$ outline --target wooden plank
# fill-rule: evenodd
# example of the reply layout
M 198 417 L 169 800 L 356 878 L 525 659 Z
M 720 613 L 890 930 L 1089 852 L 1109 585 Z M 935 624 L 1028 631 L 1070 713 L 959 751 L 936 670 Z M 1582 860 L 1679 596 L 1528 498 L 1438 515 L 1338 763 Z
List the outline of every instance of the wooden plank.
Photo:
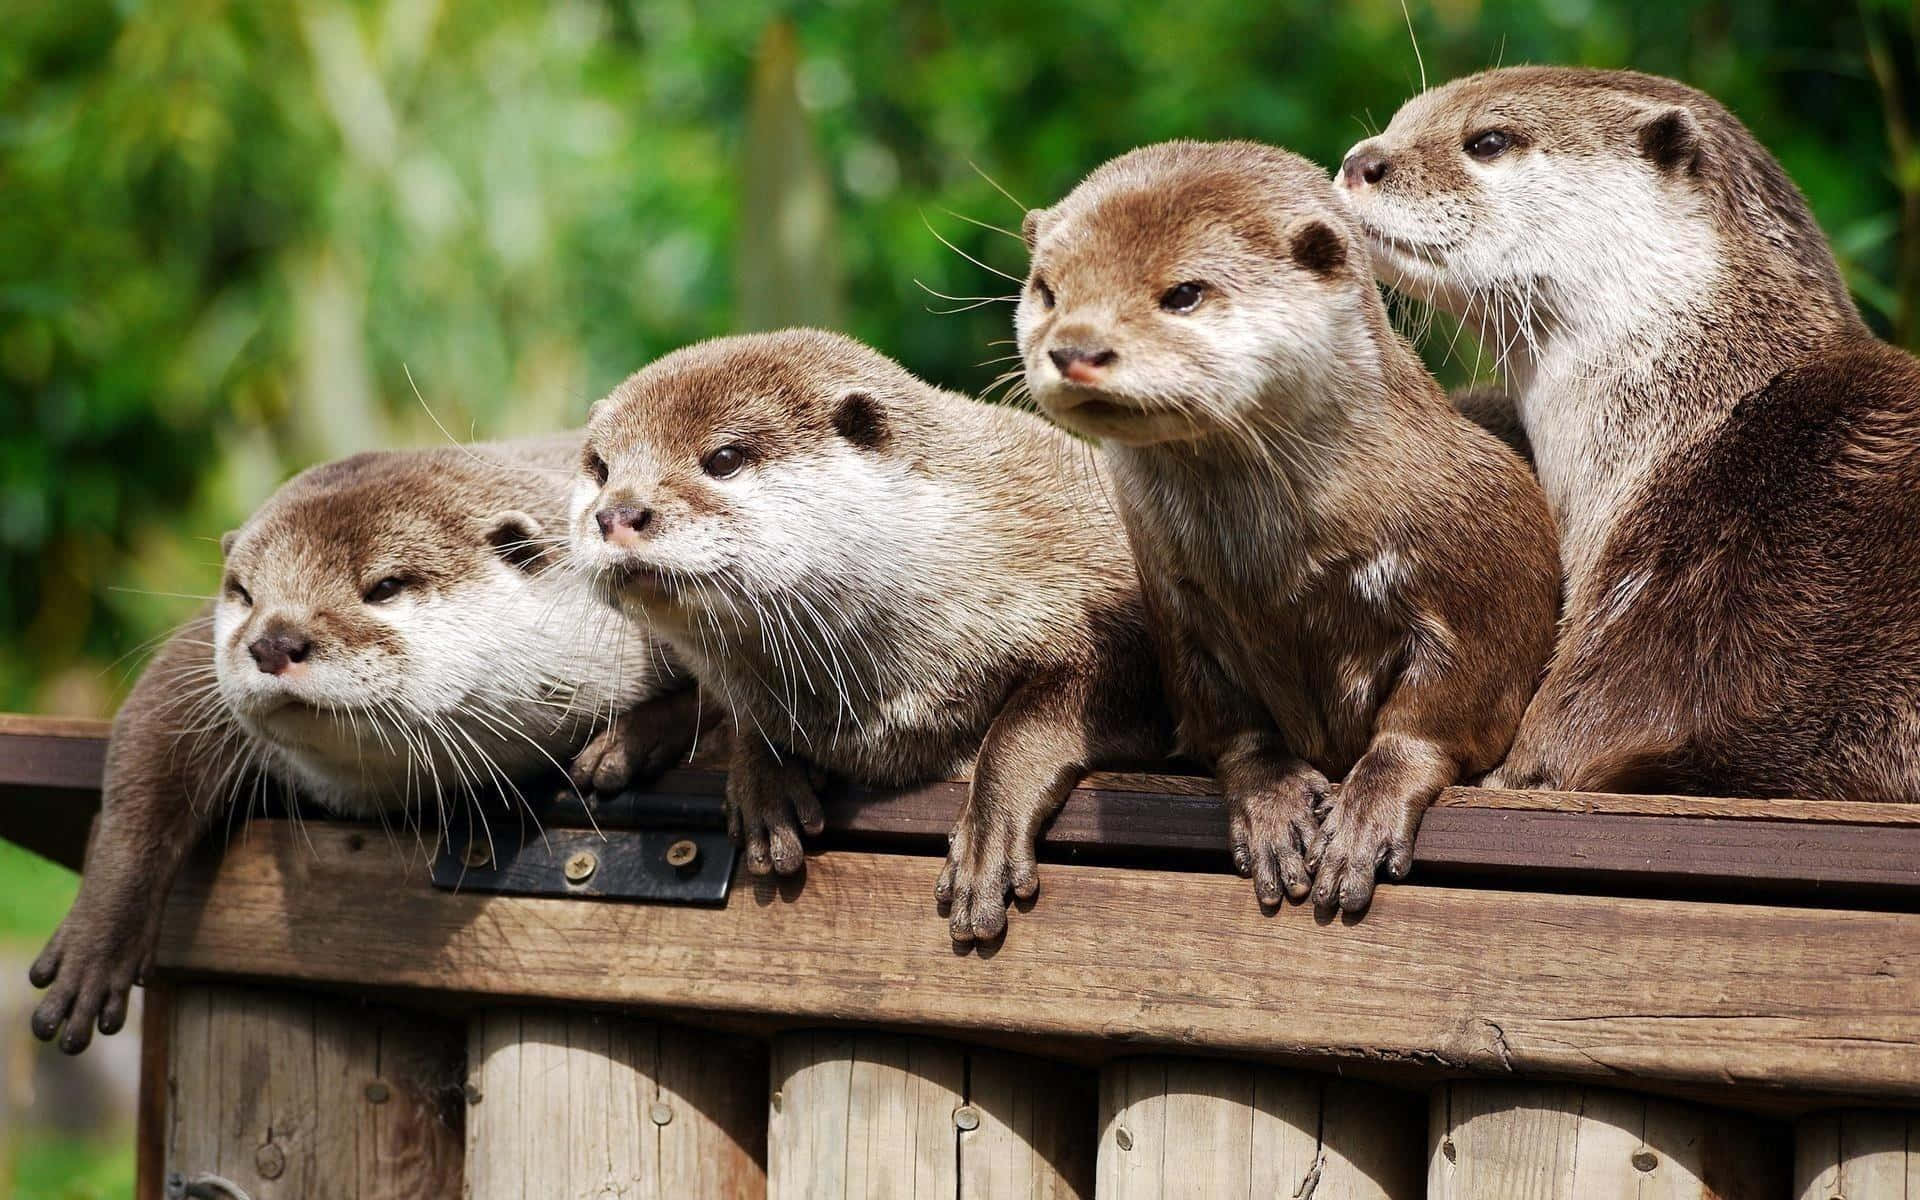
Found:
M 1267 1200 L 1272 1197 L 1312 1196 L 1317 1200 L 1415 1200 L 1424 1195 L 1426 1112 L 1423 1100 L 1405 1093 L 1309 1073 L 1217 1060 L 1146 1057 L 1116 1060 L 1102 1069 L 1098 1193 L 1102 1200 Z
M 1436 1200 L 1785 1200 L 1789 1171 L 1781 1131 L 1767 1123 L 1717 1109 L 1600 1088 L 1480 1083 L 1443 1084 L 1433 1095 L 1427 1197 Z
M 185 1182 L 223 1180 L 255 1199 L 368 1200 L 407 1197 L 455 1198 L 461 1189 L 457 1040 L 443 1027 L 417 1017 L 308 995 L 187 984 L 172 991 L 164 1172 Z
M 764 1142 L 767 1059 L 759 1047 L 734 1038 L 582 1010 L 551 1008 L 511 1008 L 482 1010 L 470 1021 L 468 1039 L 467 1197 L 471 1200 L 545 1200 L 550 1197 L 652 1200 L 696 1196 L 727 1200 L 757 1200 L 765 1194 Z
M 1798 1121 L 1795 1131 L 1794 1197 L 1798 1200 L 1920 1200 L 1920 1113 L 1905 1111 L 1848 1110 L 1813 1114 Z
M 1084 1071 L 1015 1054 L 953 1045 L 933 1039 L 859 1031 L 796 1031 L 774 1038 L 774 1095 L 769 1132 L 769 1196 L 776 1200 L 861 1200 L 879 1195 L 907 1200 L 1064 1200 L 1092 1196 L 1092 1078 Z
M 190 868 L 167 911 L 158 957 L 163 967 L 337 983 L 847 1022 L 984 1030 L 1302 1060 L 1340 1060 L 1608 1080 L 1644 1079 L 1846 1095 L 1920 1097 L 1920 914 L 1539 894 L 1404 885 L 1384 887 L 1364 921 L 1323 923 L 1299 906 L 1263 917 L 1243 881 L 1228 876 L 1048 865 L 1040 901 L 989 954 L 956 954 L 931 903 L 936 860 L 834 851 L 810 859 L 804 884 L 740 886 L 721 909 L 438 894 L 382 842 L 348 826 L 261 822 L 216 865 Z

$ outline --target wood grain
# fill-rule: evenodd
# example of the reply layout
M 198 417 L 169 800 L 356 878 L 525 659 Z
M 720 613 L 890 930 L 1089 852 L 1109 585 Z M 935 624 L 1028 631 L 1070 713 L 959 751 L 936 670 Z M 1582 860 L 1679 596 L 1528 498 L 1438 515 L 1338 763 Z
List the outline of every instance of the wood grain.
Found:
M 1789 1169 L 1781 1130 L 1748 1117 L 1711 1108 L 1599 1088 L 1455 1082 L 1436 1089 L 1431 1105 L 1427 1197 L 1431 1200 L 1786 1200 Z
M 467 1200 L 599 1200 L 672 1200 L 695 1196 L 717 1200 L 758 1200 L 765 1195 L 765 1132 L 766 1058 L 761 1048 L 742 1039 L 580 1010 L 507 1008 L 476 1013 L 468 1033 Z
M 169 1007 L 171 1035 L 167 1063 L 166 1172 L 188 1182 L 207 1175 L 230 1181 L 255 1200 L 357 1200 L 459 1197 L 462 1171 L 457 1038 L 442 1026 L 413 1016 L 309 995 L 193 984 L 174 989 Z
M 900 1200 L 1063 1200 L 1092 1196 L 1092 1079 L 1083 1071 L 1018 1055 L 921 1038 L 862 1031 L 802 1031 L 779 1034 L 774 1040 L 774 1093 L 769 1130 L 769 1196 L 774 1200 L 862 1200 L 890 1196 Z
M 1037 907 L 1014 915 L 1006 942 L 988 955 L 956 953 L 930 900 L 937 860 L 838 851 L 810 858 L 804 887 L 739 886 L 721 909 L 438 894 L 383 841 L 347 826 L 310 824 L 304 837 L 279 822 L 261 822 L 216 865 L 190 868 L 169 905 L 158 956 L 163 967 L 323 982 L 848 1022 L 1100 1039 L 1111 1054 L 1151 1046 L 1275 1057 L 1623 1081 L 1641 1079 L 1862 1096 L 1920 1096 L 1920 914 L 1553 895 L 1404 885 L 1384 887 L 1364 921 L 1323 923 L 1298 906 L 1262 917 L 1245 882 L 1226 876 L 1049 865 Z
M 1920 1113 L 1908 1111 L 1847 1110 L 1815 1114 L 1801 1119 L 1795 1129 L 1794 1197 L 1798 1200 L 1920 1200 Z
M 1425 1104 L 1419 1097 L 1331 1077 L 1218 1060 L 1148 1057 L 1117 1060 L 1101 1071 L 1097 1194 L 1104 1200 L 1269 1200 L 1273 1197 L 1313 1196 L 1315 1200 L 1415 1200 L 1424 1195 Z

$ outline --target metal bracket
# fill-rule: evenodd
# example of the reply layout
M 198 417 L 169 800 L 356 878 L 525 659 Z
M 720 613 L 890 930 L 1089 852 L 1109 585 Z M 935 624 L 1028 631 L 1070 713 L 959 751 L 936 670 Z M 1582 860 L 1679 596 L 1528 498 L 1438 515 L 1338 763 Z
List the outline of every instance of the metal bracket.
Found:
M 726 835 L 720 795 L 691 792 L 629 790 L 587 805 L 569 791 L 534 809 L 492 807 L 482 823 L 463 813 L 444 830 L 431 875 L 434 886 L 447 890 L 549 897 L 584 897 L 684 904 L 721 904 L 729 893 L 736 853 Z

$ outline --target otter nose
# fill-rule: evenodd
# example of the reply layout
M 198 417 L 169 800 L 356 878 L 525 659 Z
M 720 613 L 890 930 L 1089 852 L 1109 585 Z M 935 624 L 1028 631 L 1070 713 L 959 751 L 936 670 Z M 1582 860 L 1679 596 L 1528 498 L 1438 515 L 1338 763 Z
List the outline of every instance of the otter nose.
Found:
M 1389 175 L 1391 168 L 1391 161 L 1378 151 L 1360 149 L 1350 154 L 1343 162 L 1342 175 L 1347 186 L 1376 185 Z
M 248 651 L 260 671 L 272 675 L 279 675 L 287 671 L 291 665 L 304 662 L 311 652 L 312 643 L 304 634 L 278 631 L 266 634 L 256 639 L 248 645 Z
M 631 547 L 639 542 L 639 534 L 650 525 L 653 514 L 651 509 L 627 505 L 620 505 L 599 510 L 595 515 L 595 519 L 605 541 L 624 547 Z
M 1117 353 L 1111 349 L 1092 351 L 1075 347 L 1051 349 L 1048 353 L 1051 360 L 1063 377 L 1078 383 L 1092 383 L 1099 379 L 1101 370 L 1117 359 Z

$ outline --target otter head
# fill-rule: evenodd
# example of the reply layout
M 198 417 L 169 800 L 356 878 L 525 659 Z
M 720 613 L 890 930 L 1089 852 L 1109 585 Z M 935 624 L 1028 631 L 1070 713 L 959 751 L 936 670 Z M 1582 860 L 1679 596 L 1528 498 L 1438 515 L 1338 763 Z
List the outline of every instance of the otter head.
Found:
M 1028 386 L 1039 407 L 1056 423 L 1084 435 L 1135 446 L 1239 431 L 1294 415 L 1275 408 L 1300 401 L 1325 372 L 1350 369 L 1339 361 L 1349 328 L 1378 303 L 1358 239 L 1320 170 L 1295 155 L 1250 143 L 1169 142 L 1136 150 L 1101 166 L 1055 207 L 1028 213 L 1024 227 L 1032 265 L 1016 311 L 1016 328 Z
M 824 579 L 861 571 L 861 545 L 888 516 L 866 510 L 886 493 L 885 478 L 908 468 L 893 452 L 901 403 L 926 387 L 889 359 L 846 337 L 808 329 L 712 340 L 675 351 L 634 374 L 594 408 L 572 496 L 570 534 L 575 560 L 608 588 L 616 603 L 667 629 L 685 629 L 693 619 L 747 618 L 755 599 L 808 591 Z
M 1525 67 L 1496 70 L 1458 80 L 1409 99 L 1381 134 L 1356 144 L 1337 173 L 1338 189 L 1366 232 L 1377 271 L 1391 286 L 1483 322 L 1528 309 L 1563 323 L 1629 318 L 1660 302 L 1693 303 L 1723 263 L 1753 246 L 1758 267 L 1783 256 L 1760 245 L 1786 246 L 1817 274 L 1831 273 L 1831 256 L 1803 201 L 1772 158 L 1718 102 L 1677 82 L 1629 72 Z
M 474 698 L 511 687 L 514 647 L 495 635 L 542 566 L 537 519 L 505 505 L 527 489 L 501 486 L 510 468 L 475 469 L 464 451 L 365 454 L 309 470 L 283 486 L 244 526 L 223 538 L 224 576 L 214 612 L 214 664 L 220 699 L 286 776 L 324 803 L 358 809 L 366 795 L 409 788 L 413 768 L 470 749 L 462 744 L 443 754 L 427 754 Z

